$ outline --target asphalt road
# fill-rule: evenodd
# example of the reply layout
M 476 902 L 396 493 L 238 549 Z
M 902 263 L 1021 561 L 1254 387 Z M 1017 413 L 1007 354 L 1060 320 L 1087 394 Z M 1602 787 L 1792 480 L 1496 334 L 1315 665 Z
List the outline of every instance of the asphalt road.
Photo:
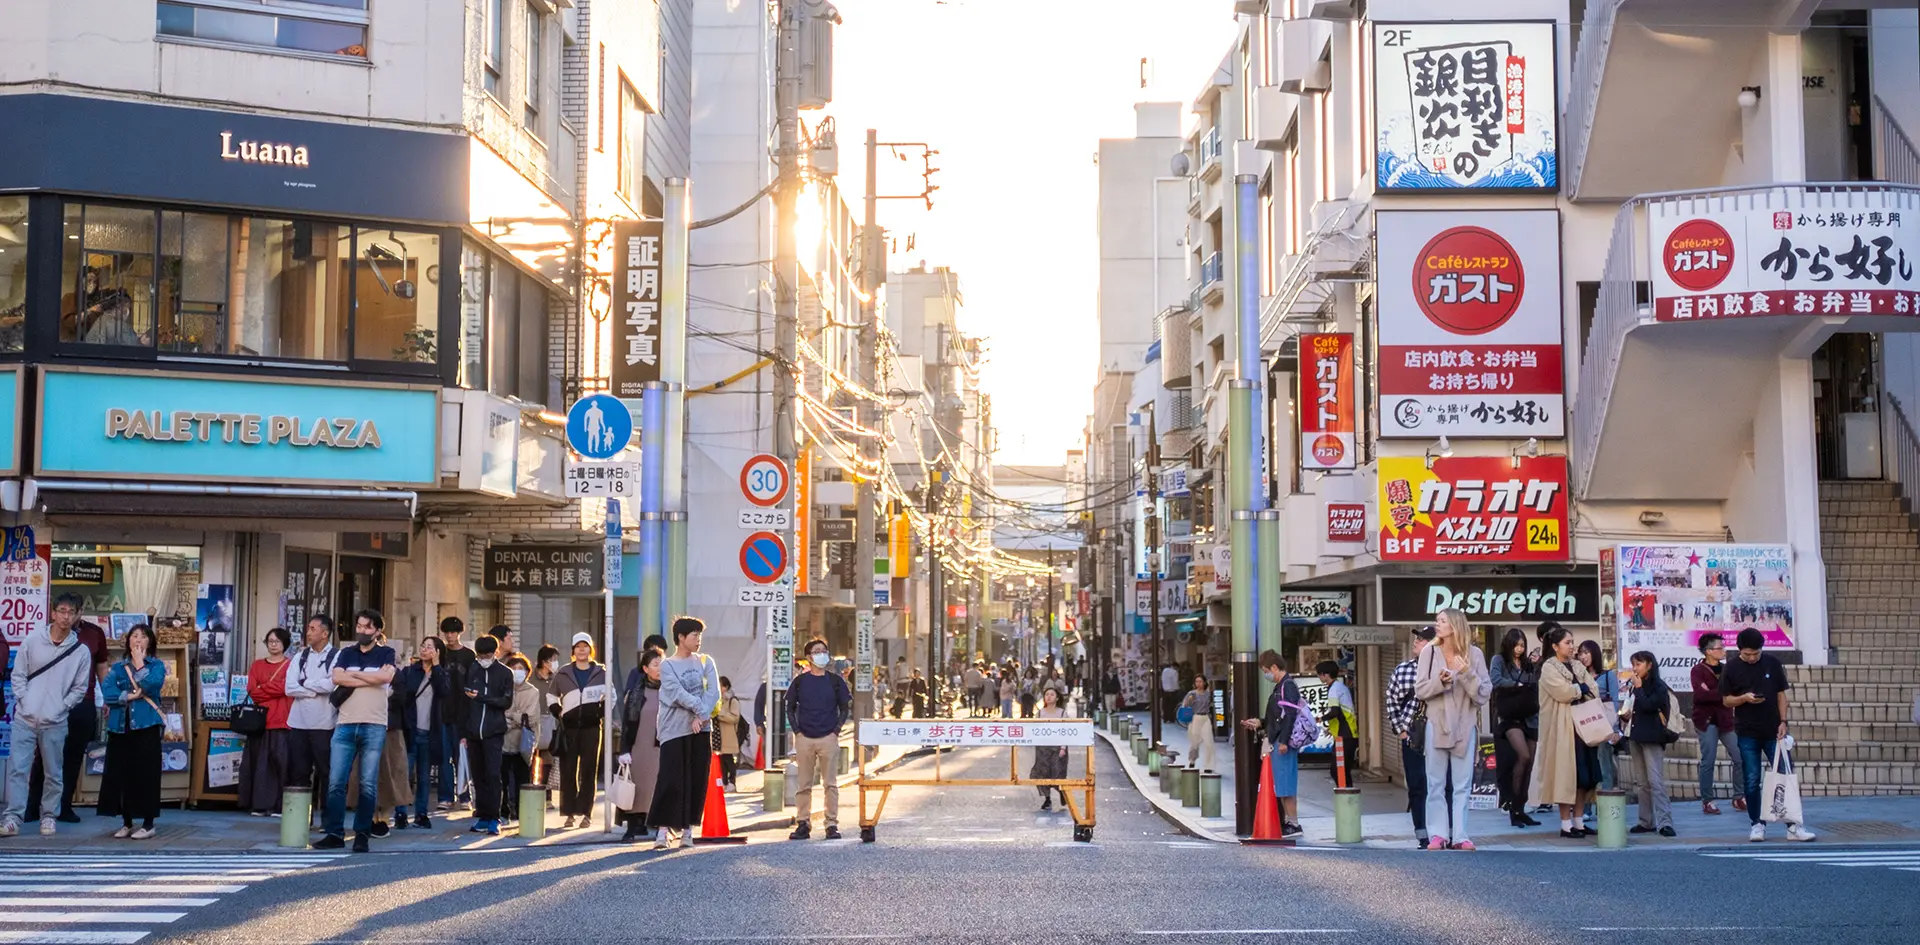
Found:
M 1243 848 L 1183 838 L 1125 784 L 1103 748 L 1099 824 L 1092 844 L 1074 843 L 1067 816 L 1041 813 L 1032 788 L 898 789 L 874 844 L 858 843 L 851 790 L 843 798 L 843 842 L 789 842 L 759 833 L 751 844 L 658 853 L 627 846 L 414 855 L 376 854 L 328 859 L 247 855 L 196 862 L 173 857 L 86 891 L 68 890 L 77 871 L 62 862 L 0 854 L 0 943 L 37 941 L 126 945 L 265 945 L 269 943 L 678 943 L 709 942 L 1114 943 L 1118 945 L 1261 942 L 1414 945 L 1519 943 L 1769 945 L 1920 942 L 1920 848 L 1769 844 L 1705 851 L 1480 853 Z M 989 778 L 1006 772 L 1006 753 L 980 750 L 943 759 L 947 773 Z M 197 894 L 177 878 L 191 867 L 198 883 L 229 883 Z M 146 912 L 178 916 L 170 921 L 127 922 L 125 916 Z M 894 773 L 931 771 L 930 760 L 918 760 Z M 36 921 L 45 909 L 77 918 Z M 230 873 L 256 866 L 285 874 Z

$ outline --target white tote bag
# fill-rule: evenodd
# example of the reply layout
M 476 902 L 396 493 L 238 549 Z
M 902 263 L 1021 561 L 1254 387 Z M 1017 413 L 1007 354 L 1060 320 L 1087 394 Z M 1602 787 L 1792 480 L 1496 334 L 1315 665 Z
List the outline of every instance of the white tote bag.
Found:
M 635 802 L 636 792 L 636 785 L 631 779 L 629 765 L 620 764 L 612 781 L 611 794 L 614 806 L 621 810 L 632 810 Z
M 1764 775 L 1761 796 L 1761 820 L 1768 822 L 1803 823 L 1801 797 L 1797 774 L 1792 767 L 1785 744 L 1777 744 L 1775 750 L 1773 763 Z
M 1577 734 L 1586 745 L 1594 746 L 1606 743 L 1614 735 L 1614 729 L 1607 704 L 1599 699 L 1590 699 L 1583 702 L 1574 704 L 1570 707 Z

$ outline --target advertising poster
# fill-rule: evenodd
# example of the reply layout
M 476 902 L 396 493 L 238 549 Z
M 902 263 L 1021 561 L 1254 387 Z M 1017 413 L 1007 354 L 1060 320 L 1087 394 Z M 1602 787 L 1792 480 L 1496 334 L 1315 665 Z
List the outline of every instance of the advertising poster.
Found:
M 1382 437 L 1560 437 L 1564 430 L 1563 311 L 1558 211 L 1381 211 L 1377 215 L 1379 310 L 1379 405 Z
M 1297 374 L 1300 435 L 1299 455 L 1302 468 L 1307 471 L 1352 470 L 1356 464 L 1355 432 L 1357 411 L 1354 378 L 1354 337 L 1349 333 L 1303 334 L 1298 338 L 1299 366 Z
M 618 399 L 639 400 L 647 383 L 660 380 L 659 361 L 663 220 L 617 221 L 614 225 L 614 269 L 612 291 L 616 341 L 612 359 L 611 392 Z
M 4 543 L 0 545 L 0 632 L 10 647 L 18 647 L 33 629 L 46 625 L 49 618 L 49 601 L 51 546 L 36 543 L 33 527 L 28 525 L 4 528 Z
M 227 647 L 235 618 L 234 586 L 229 584 L 201 584 L 196 601 L 195 624 L 198 635 L 198 666 L 225 666 Z
M 1711 197 L 1653 202 L 1648 209 L 1649 240 L 1658 256 L 1651 267 L 1655 319 L 1665 321 L 1777 316 L 1920 315 L 1920 193 L 1909 191 L 1810 193 L 1779 191 L 1759 196 Z
M 1330 503 L 1326 505 L 1327 522 L 1326 537 L 1327 543 L 1364 543 L 1366 528 L 1366 506 L 1362 503 Z
M 1353 623 L 1353 605 L 1351 591 L 1304 591 L 1282 592 L 1280 602 L 1283 625 L 1345 625 Z
M 13 664 L 19 648 L 10 648 L 5 658 L 6 666 L 5 682 L 0 684 L 0 759 L 8 758 L 10 752 L 11 713 L 13 704 L 12 677 Z
M 1469 810 L 1493 810 L 1497 808 L 1499 792 L 1495 751 L 1495 744 L 1491 739 L 1483 738 L 1478 745 L 1473 779 L 1468 804 Z
M 1551 192 L 1558 188 L 1555 28 L 1552 22 L 1445 22 L 1375 23 L 1373 38 L 1377 190 L 1439 192 L 1464 189 Z
M 244 735 L 225 730 L 212 730 L 208 734 L 206 788 L 220 788 L 237 786 L 246 739 Z
M 1567 459 L 1563 456 L 1497 457 L 1383 457 L 1378 461 L 1380 534 L 1377 553 L 1382 561 L 1431 562 L 1565 562 L 1570 556 Z
M 214 666 L 200 666 L 198 670 L 200 693 L 200 704 L 211 719 L 211 711 L 219 709 L 223 718 L 230 692 L 227 675 L 224 669 Z
M 107 623 L 109 638 L 116 640 L 120 639 L 135 626 L 149 622 L 145 614 L 117 612 L 110 615 Z
M 1764 631 L 1768 649 L 1792 649 L 1795 635 L 1791 579 L 1791 551 L 1787 545 L 1757 544 L 1653 544 L 1618 546 L 1616 560 L 1619 601 L 1619 652 L 1625 654 L 1647 649 L 1659 658 L 1663 679 L 1673 686 L 1687 686 L 1692 665 L 1699 660 L 1698 639 L 1707 632 L 1722 633 L 1732 650 L 1732 638 L 1748 626 Z

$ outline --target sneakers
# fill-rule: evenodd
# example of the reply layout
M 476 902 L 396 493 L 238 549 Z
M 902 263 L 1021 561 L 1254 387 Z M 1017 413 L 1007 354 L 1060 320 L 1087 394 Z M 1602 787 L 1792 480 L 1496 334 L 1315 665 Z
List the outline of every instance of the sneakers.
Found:
M 1477 848 L 1471 840 L 1464 839 L 1456 842 L 1452 845 L 1452 849 L 1467 852 L 1474 852 Z
M 670 830 L 666 828 L 659 828 L 656 832 L 655 841 L 653 845 L 653 849 L 658 850 L 663 850 L 670 849 L 673 843 L 672 835 Z
M 331 850 L 342 849 L 346 847 L 346 842 L 342 837 L 329 834 L 312 844 L 313 849 L 320 850 Z
M 837 826 L 829 825 L 826 829 L 824 836 L 825 840 L 837 840 L 841 839 L 841 834 Z
M 682 849 L 691 849 L 696 845 L 694 836 L 689 828 L 680 832 L 678 837 L 679 845 Z M 829 828 L 829 838 L 832 839 L 835 831 Z
M 1732 801 L 1733 810 L 1743 812 L 1747 810 L 1747 805 L 1744 797 L 1736 796 Z
M 56 834 L 56 819 L 53 817 L 43 817 L 40 823 L 40 834 L 43 836 L 52 836 Z
M 1711 800 L 1703 801 L 1702 810 L 1703 814 L 1710 815 L 1720 815 L 1723 811 Z
M 485 828 L 484 832 L 489 836 L 499 836 L 501 833 L 499 820 L 490 820 L 485 823 Z
M 577 826 L 580 828 L 586 828 L 591 826 L 591 814 L 580 816 Z
M 370 842 L 367 834 L 356 833 L 352 846 L 352 852 L 357 853 L 366 853 L 370 852 Z
M 413 826 L 418 829 L 431 829 L 433 825 L 429 816 L 423 813 L 416 816 L 413 822 Z
M 1435 835 L 1430 837 L 1423 849 L 1436 851 L 1447 849 L 1449 842 L 1447 837 Z
M 1749 837 L 1750 842 L 1763 842 L 1766 838 L 1766 828 L 1764 823 L 1756 823 L 1751 827 Z
M 1800 824 L 1792 824 L 1788 826 L 1787 839 L 1791 841 L 1802 842 L 1809 842 L 1817 839 L 1817 834 Z
M 1292 838 L 1301 836 L 1304 832 L 1303 827 L 1296 823 L 1284 823 L 1282 830 L 1282 838 Z
M 789 840 L 806 840 L 810 838 L 811 833 L 810 826 L 810 822 L 803 821 L 796 826 L 789 836 Z
M 390 835 L 390 827 L 389 823 L 383 820 L 377 820 L 372 823 L 370 830 L 370 835 L 374 838 L 384 838 Z
M 17 835 L 19 831 L 19 825 L 15 820 L 8 819 L 0 822 L 0 837 L 12 837 Z

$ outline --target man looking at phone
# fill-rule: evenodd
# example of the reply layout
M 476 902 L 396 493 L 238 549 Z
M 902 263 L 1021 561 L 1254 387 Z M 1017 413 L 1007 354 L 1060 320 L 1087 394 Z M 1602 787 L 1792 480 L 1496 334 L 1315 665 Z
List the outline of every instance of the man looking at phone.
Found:
M 1792 748 L 1787 733 L 1791 687 L 1781 663 L 1774 657 L 1762 652 L 1766 638 L 1760 630 L 1751 627 L 1741 630 L 1736 638 L 1739 658 L 1727 662 L 1721 673 L 1719 690 L 1724 705 L 1733 709 L 1735 731 L 1743 770 L 1746 806 L 1751 823 L 1750 842 L 1765 841 L 1761 787 L 1764 772 L 1771 768 L 1776 751 Z M 1813 841 L 1817 836 L 1801 824 L 1789 824 L 1787 834 L 1789 841 Z
M 314 844 L 315 849 L 338 849 L 344 846 L 344 823 L 347 782 L 357 756 L 359 763 L 359 792 L 355 815 L 354 852 L 368 852 L 371 827 L 377 806 L 380 761 L 387 734 L 389 692 L 398 666 L 393 649 L 378 642 L 385 623 L 379 612 L 366 608 L 355 615 L 357 646 L 341 651 L 333 662 L 331 677 L 336 689 L 331 699 L 338 707 L 338 722 L 330 743 L 330 775 L 325 818 L 325 836 Z

